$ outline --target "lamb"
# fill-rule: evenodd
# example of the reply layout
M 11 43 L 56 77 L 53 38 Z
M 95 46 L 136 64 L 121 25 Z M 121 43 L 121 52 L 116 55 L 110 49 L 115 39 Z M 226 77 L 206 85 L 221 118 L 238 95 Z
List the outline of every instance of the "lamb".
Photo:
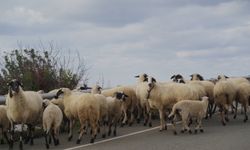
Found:
M 89 93 L 78 94 L 74 94 L 70 89 L 66 88 L 62 88 L 56 93 L 57 97 L 62 96 L 64 107 L 65 107 L 64 112 L 66 116 L 70 121 L 70 130 L 68 138 L 69 142 L 71 140 L 73 136 L 72 132 L 72 128 L 76 119 L 79 119 L 81 125 L 80 130 L 79 136 L 76 143 L 79 144 L 85 131 L 84 129 L 87 122 L 88 123 L 89 123 L 91 127 L 92 131 L 91 143 L 93 143 L 96 137 L 97 133 L 98 123 L 100 116 L 100 105 L 98 101 L 93 94 Z
M 195 89 L 192 88 L 194 87 L 187 84 L 174 83 L 168 84 L 163 84 L 157 83 L 155 79 L 152 77 L 148 77 L 148 81 L 147 98 L 149 102 L 150 107 L 158 109 L 160 116 L 160 125 L 161 123 L 160 131 L 163 131 L 161 130 L 166 129 L 164 118 L 165 118 L 165 110 L 167 109 L 171 109 L 174 104 L 179 101 L 185 99 L 196 100 L 201 98 Z
M 137 99 L 135 91 L 131 86 L 122 86 L 120 87 L 116 87 L 111 89 L 103 90 L 101 94 L 102 94 L 107 97 L 111 96 L 111 97 L 113 96 L 115 92 L 123 91 L 127 96 L 128 94 L 127 100 L 123 102 L 122 107 L 123 115 L 124 113 L 124 118 L 122 122 L 122 127 L 128 120 L 128 111 L 130 114 L 130 118 L 131 116 L 129 123 L 130 127 L 133 124 L 134 120 L 134 112 L 139 106 L 139 101 Z
M 123 101 L 126 101 L 128 97 L 129 96 L 123 93 L 125 92 L 115 92 L 113 97 L 108 97 L 106 98 L 108 106 L 108 124 L 109 128 L 108 135 L 109 137 L 111 133 L 111 129 L 112 125 L 114 126 L 113 133 L 114 136 L 116 136 L 116 132 L 117 124 L 119 121 L 122 115 L 122 109 L 121 109 Z
M 43 101 L 43 107 L 45 108 L 43 114 L 43 126 L 45 139 L 46 145 L 47 150 L 49 148 L 49 144 L 47 138 L 48 135 L 51 136 L 51 134 L 54 142 L 54 144 L 56 147 L 59 143 L 59 139 L 58 138 L 60 126 L 62 122 L 63 116 L 63 114 L 60 108 L 59 107 L 48 100 L 47 99 Z
M 9 140 L 7 134 L 8 130 L 10 126 L 10 122 L 7 116 L 7 106 L 3 105 L 0 105 L 0 126 L 3 137 L 1 139 L 1 144 L 4 144 L 3 136 L 9 145 Z
M 202 127 L 202 120 L 206 115 L 208 104 L 208 97 L 205 96 L 204 98 L 203 96 L 201 101 L 197 100 L 198 101 L 190 100 L 182 100 L 176 103 L 173 107 L 172 112 L 168 115 L 169 120 L 173 120 L 173 124 L 174 134 L 177 134 L 175 126 L 176 126 L 175 121 L 176 115 L 178 114 L 181 116 L 182 120 L 183 127 L 181 131 L 183 134 L 186 130 L 190 133 L 192 133 L 192 132 L 188 125 L 189 121 L 194 118 L 197 119 L 197 125 L 195 128 L 195 133 L 197 133 L 197 130 L 201 130 L 199 131 L 202 132 L 204 131 Z
M 136 94 L 138 101 L 139 99 L 140 105 L 140 110 L 144 111 L 143 112 L 144 120 L 144 126 L 148 125 L 147 124 L 147 122 L 150 127 L 152 126 L 152 120 L 151 116 L 152 116 L 150 109 L 149 103 L 146 97 L 147 93 L 147 76 L 148 78 L 147 74 L 142 74 L 134 77 L 138 78 L 138 82 L 136 86 Z M 139 114 L 140 116 L 140 113 Z
M 24 124 L 27 124 L 29 129 L 29 134 L 27 139 L 25 142 L 26 144 L 29 140 L 30 137 L 31 139 L 30 144 L 33 145 L 33 136 L 34 126 L 39 123 L 42 122 L 42 109 L 43 111 L 42 102 L 42 98 L 40 94 L 36 92 L 32 91 L 23 91 L 22 86 L 22 85 L 19 81 L 15 79 L 8 83 L 9 89 L 8 94 L 6 100 L 7 110 L 7 114 L 9 121 L 10 119 L 11 127 L 11 132 L 10 143 L 9 145 L 11 149 L 13 146 L 14 125 L 14 123 L 21 124 L 22 124 L 22 127 L 21 132 L 22 132 Z M 20 141 L 19 148 L 21 149 L 23 148 L 22 133 L 20 135 Z
M 224 121 L 229 121 L 228 116 L 228 111 L 230 106 L 232 106 L 234 99 L 235 101 L 236 95 L 237 90 L 235 86 L 232 82 L 225 80 L 220 80 L 215 84 L 214 89 L 214 97 L 215 105 L 219 107 L 220 114 L 221 118 L 222 125 L 226 125 L 226 122 Z

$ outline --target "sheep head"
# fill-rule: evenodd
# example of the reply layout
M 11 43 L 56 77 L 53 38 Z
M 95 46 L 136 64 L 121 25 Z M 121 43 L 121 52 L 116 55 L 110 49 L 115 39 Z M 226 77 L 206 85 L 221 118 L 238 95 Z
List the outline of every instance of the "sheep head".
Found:
M 180 83 L 185 83 L 182 75 L 179 74 L 171 76 L 170 80 L 171 79 L 172 79 L 174 83 L 175 82 Z
M 7 84 L 9 87 L 9 96 L 12 97 L 13 97 L 13 94 L 15 94 L 19 93 L 21 87 L 23 87 L 23 86 L 20 81 L 16 80 L 18 79 L 14 79 L 12 80 Z
M 218 75 L 217 79 L 220 80 L 225 80 L 230 77 L 223 75 Z
M 115 92 L 114 95 L 116 99 L 120 100 L 125 101 L 128 96 L 129 95 L 127 95 L 123 92 Z
M 191 76 L 190 74 L 191 80 L 198 80 L 203 81 L 205 79 L 199 74 L 192 74 Z
M 63 89 L 59 89 L 57 92 L 55 97 L 53 98 L 57 99 L 60 98 L 58 97 L 64 93 Z
M 144 73 L 143 74 L 135 76 L 135 78 L 139 78 L 139 80 L 143 82 L 147 82 L 148 81 L 148 77 L 147 79 L 148 75 Z

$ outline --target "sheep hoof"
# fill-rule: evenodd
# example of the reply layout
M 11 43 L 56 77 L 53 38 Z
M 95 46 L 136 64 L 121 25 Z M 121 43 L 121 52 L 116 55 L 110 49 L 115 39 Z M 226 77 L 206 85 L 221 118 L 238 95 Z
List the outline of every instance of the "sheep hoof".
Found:
M 106 138 L 106 134 L 102 134 L 102 138 Z
M 114 130 L 113 135 L 116 136 L 117 135 L 116 130 Z
M 186 130 L 181 130 L 181 133 L 184 133 L 185 131 Z
M 19 149 L 22 150 L 23 150 L 23 144 L 21 140 L 19 144 Z
M 137 123 L 139 124 L 140 123 L 140 119 L 137 119 Z
M 34 143 L 33 139 L 31 139 L 30 144 L 30 145 L 34 145 Z
M 5 144 L 5 143 L 3 139 L 2 138 L 0 144 L 3 145 L 1 144 Z
M 133 123 L 131 122 L 130 121 L 129 126 L 132 126 Z
M 175 131 L 172 133 L 175 135 L 177 135 L 177 132 Z
M 194 133 L 197 134 L 197 129 L 195 129 Z
M 9 149 L 13 149 L 13 140 L 10 140 L 9 147 Z
M 228 117 L 225 117 L 226 122 L 230 122 L 229 121 Z
M 236 119 L 236 115 L 235 114 L 233 118 Z
M 202 129 L 200 129 L 200 132 L 203 133 L 205 131 Z
M 81 140 L 79 139 L 77 139 L 76 144 L 80 144 Z
M 93 137 L 90 141 L 90 143 L 94 143 L 94 139 Z
M 108 131 L 108 136 L 112 135 L 111 134 L 111 130 Z
M 223 124 L 221 125 L 226 126 L 226 123 L 224 122 L 221 123 Z
M 71 141 L 73 136 L 72 135 L 68 137 L 68 141 Z
M 145 121 L 143 125 L 146 126 L 147 124 Z
M 189 134 L 192 134 L 192 132 L 193 131 L 189 130 Z
M 97 132 L 100 133 L 100 128 L 98 128 Z
M 121 126 L 122 127 L 126 124 L 124 123 L 122 123 Z
M 150 127 L 152 127 L 152 123 L 150 121 L 149 126 Z
M 46 144 L 46 149 L 49 149 L 49 144 Z

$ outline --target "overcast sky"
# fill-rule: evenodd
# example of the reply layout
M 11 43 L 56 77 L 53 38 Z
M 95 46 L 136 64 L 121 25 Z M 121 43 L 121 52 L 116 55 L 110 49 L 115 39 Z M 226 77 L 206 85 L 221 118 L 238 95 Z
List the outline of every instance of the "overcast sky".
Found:
M 114 86 L 120 84 L 124 85 L 136 83 L 135 75 L 142 73 L 147 73 L 153 76 L 160 81 L 166 81 L 170 79 L 171 75 L 178 73 L 183 74 L 185 78 L 190 79 L 189 75 L 193 73 L 199 73 L 206 78 L 217 77 L 218 74 L 225 74 L 229 76 L 243 76 L 250 75 L 250 1 L 246 0 L 7 0 L 0 2 L 0 53 L 18 48 L 18 42 L 31 47 L 36 47 L 41 40 L 45 44 L 51 41 L 60 48 L 63 52 L 69 49 L 72 51 L 78 50 L 82 58 L 84 58 L 87 65 L 91 67 L 89 71 L 89 84 L 93 84 L 100 80 L 100 76 L 104 76 L 106 85 Z

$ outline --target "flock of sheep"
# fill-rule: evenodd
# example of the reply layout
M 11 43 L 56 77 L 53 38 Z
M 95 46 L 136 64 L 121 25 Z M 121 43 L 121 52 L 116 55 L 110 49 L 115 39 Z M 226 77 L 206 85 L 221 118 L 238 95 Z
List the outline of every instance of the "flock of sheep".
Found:
M 66 88 L 62 88 L 51 91 L 55 96 L 52 100 L 43 100 L 39 92 L 31 91 L 25 91 L 22 89 L 23 85 L 17 80 L 13 80 L 8 84 L 9 88 L 9 92 L 6 96 L 6 105 L 0 105 L 0 126 L 2 129 L 2 134 L 11 148 L 13 148 L 14 138 L 14 124 L 21 124 L 21 131 L 19 139 L 19 148 L 23 150 L 23 131 L 24 125 L 28 126 L 27 136 L 24 142 L 33 145 L 34 131 L 37 125 L 42 124 L 44 132 L 45 142 L 46 148 L 49 148 L 49 142 L 48 137 L 53 139 L 55 145 L 59 144 L 59 135 L 60 125 L 69 129 L 68 141 L 72 140 L 73 134 L 72 128 L 77 120 L 80 124 L 79 134 L 76 143 L 79 144 L 84 134 L 86 134 L 89 128 L 91 131 L 91 143 L 93 143 L 98 133 L 101 132 L 103 138 L 112 133 L 115 137 L 117 133 L 116 128 L 119 123 L 123 126 L 127 124 L 130 126 L 136 121 L 140 124 L 140 118 L 144 119 L 143 124 L 152 127 L 152 114 L 154 110 L 159 111 L 160 125 L 160 131 L 168 129 L 165 122 L 167 119 L 172 122 L 174 134 L 177 134 L 175 127 L 176 121 L 181 119 L 183 124 L 181 132 L 187 131 L 191 133 L 190 125 L 194 120 L 196 124 L 195 133 L 198 131 L 203 132 L 202 119 L 206 117 L 212 117 L 218 107 L 222 124 L 225 125 L 229 121 L 228 117 L 228 113 L 230 109 L 234 112 L 234 117 L 236 119 L 238 103 L 240 103 L 244 111 L 244 122 L 248 121 L 247 110 L 250 98 L 250 82 L 246 79 L 241 77 L 237 78 L 229 78 L 223 75 L 219 75 L 216 82 L 204 80 L 202 76 L 198 74 L 191 75 L 191 80 L 185 80 L 180 74 L 171 76 L 172 81 L 166 82 L 157 82 L 155 78 L 146 74 L 137 75 L 138 80 L 136 84 L 132 86 L 121 86 L 104 90 L 98 85 L 93 86 L 90 93 L 84 93 Z M 108 126 L 108 132 L 105 131 Z

